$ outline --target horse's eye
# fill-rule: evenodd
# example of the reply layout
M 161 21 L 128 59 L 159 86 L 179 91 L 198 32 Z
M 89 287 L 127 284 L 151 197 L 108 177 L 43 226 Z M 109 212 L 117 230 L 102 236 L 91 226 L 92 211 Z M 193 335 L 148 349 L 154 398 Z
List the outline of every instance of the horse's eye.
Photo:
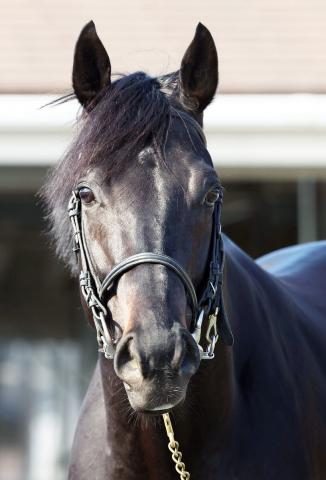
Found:
M 84 204 L 88 204 L 92 202 L 95 198 L 93 192 L 90 188 L 86 187 L 82 187 L 78 189 L 79 195 L 79 196 L 81 200 Z
M 215 204 L 219 197 L 219 192 L 216 190 L 212 190 L 207 193 L 205 199 L 205 203 L 206 205 L 211 207 Z

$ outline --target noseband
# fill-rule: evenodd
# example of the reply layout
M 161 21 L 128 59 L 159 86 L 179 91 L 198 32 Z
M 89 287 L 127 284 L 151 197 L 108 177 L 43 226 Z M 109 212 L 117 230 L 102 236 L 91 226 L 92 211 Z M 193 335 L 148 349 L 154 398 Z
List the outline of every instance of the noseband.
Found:
M 193 283 L 188 274 L 182 266 L 172 258 L 162 253 L 145 252 L 128 257 L 116 265 L 101 282 L 95 272 L 87 246 L 82 220 L 81 202 L 78 190 L 72 192 L 69 203 L 68 210 L 73 229 L 74 241 L 73 251 L 79 255 L 81 269 L 79 279 L 81 291 L 86 304 L 92 313 L 100 351 L 109 359 L 114 358 L 116 341 L 109 332 L 108 323 L 108 312 L 103 303 L 103 298 L 107 290 L 114 285 L 123 274 L 141 264 L 157 264 L 162 265 L 173 271 L 182 282 L 191 304 L 192 314 L 192 320 L 190 328 L 191 333 L 197 343 L 202 359 L 213 359 L 215 346 L 220 334 L 224 343 L 230 345 L 234 342 L 225 312 L 222 291 L 224 259 L 223 238 L 222 240 L 220 218 L 222 199 L 221 193 L 214 207 L 210 263 L 207 283 L 199 301 Z M 203 320 L 208 318 L 208 322 L 205 337 L 207 345 L 204 351 L 200 344 Z

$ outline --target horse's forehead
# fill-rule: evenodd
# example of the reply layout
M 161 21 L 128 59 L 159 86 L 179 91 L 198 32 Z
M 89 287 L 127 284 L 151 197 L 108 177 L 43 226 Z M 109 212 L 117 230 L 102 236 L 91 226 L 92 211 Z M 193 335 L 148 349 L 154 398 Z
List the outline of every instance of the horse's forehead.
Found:
M 102 186 L 107 185 L 114 189 L 129 186 L 134 187 L 138 190 L 139 184 L 151 186 L 157 183 L 161 185 L 166 184 L 169 190 L 173 189 L 176 179 L 179 188 L 181 183 L 184 188 L 187 188 L 189 181 L 195 177 L 201 177 L 200 173 L 204 173 L 212 167 L 206 147 L 199 137 L 192 124 L 188 125 L 179 120 L 172 123 L 166 137 L 166 140 L 163 145 L 158 145 L 154 142 L 146 145 L 138 152 L 131 152 L 125 156 L 119 154 L 119 152 L 107 161 L 103 161 L 90 167 L 86 175 L 89 179 L 93 177 Z

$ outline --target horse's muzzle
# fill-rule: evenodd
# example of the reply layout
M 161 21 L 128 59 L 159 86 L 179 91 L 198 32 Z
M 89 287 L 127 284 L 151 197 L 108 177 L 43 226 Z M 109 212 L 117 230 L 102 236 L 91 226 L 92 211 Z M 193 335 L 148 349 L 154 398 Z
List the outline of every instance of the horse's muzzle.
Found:
M 124 383 L 131 406 L 137 411 L 157 413 L 170 410 L 184 399 L 189 380 L 199 367 L 200 355 L 198 347 L 195 341 L 187 330 L 178 325 L 174 330 L 170 331 L 162 329 L 152 332 L 150 336 L 138 331 L 131 331 L 124 335 L 118 344 L 114 361 L 115 371 Z

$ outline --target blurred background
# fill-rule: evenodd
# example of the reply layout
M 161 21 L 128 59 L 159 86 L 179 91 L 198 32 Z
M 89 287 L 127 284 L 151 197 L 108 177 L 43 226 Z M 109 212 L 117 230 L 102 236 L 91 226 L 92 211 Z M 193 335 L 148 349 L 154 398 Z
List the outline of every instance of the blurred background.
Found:
M 210 152 L 226 190 L 223 212 L 223 230 L 253 258 L 283 246 L 326 238 L 326 4 L 324 0 L 204 0 L 197 2 L 190 0 L 150 0 L 92 1 L 6 0 L 1 3 L 0 32 L 0 392 L 0 480 L 63 480 L 66 476 L 66 466 L 79 408 L 96 358 L 95 337 L 83 317 L 75 284 L 49 248 L 42 211 L 36 195 L 48 170 L 61 156 L 72 137 L 78 106 L 75 102 L 40 110 L 41 106 L 69 90 L 74 44 L 83 25 L 92 18 L 110 55 L 113 72 L 144 70 L 152 74 L 160 74 L 177 69 L 199 20 L 207 26 L 215 38 L 219 54 L 220 93 L 207 111 L 205 124 Z

